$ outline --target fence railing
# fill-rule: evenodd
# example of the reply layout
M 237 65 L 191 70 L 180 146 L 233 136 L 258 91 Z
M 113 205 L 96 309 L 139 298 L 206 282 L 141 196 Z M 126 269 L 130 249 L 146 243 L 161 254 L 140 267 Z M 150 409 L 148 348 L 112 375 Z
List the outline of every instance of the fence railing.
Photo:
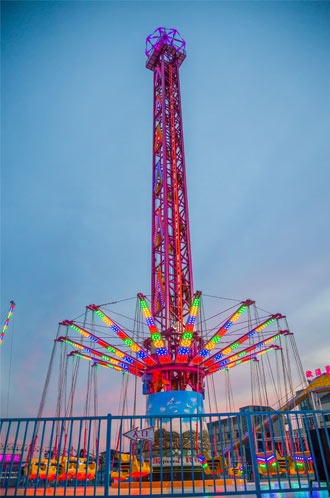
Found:
M 220 495 L 224 494 L 261 496 L 262 494 L 330 490 L 330 410 L 285 412 L 269 411 L 245 411 L 233 413 L 153 416 L 126 416 L 5 419 L 0 420 L 0 496 L 79 496 L 119 496 L 123 495 L 184 496 Z

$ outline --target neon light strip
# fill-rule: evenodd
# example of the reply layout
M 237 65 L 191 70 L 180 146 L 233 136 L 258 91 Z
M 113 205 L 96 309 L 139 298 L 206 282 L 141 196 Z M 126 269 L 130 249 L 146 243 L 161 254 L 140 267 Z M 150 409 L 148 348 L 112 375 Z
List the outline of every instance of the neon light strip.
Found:
M 199 351 L 190 363 L 197 365 L 201 364 L 210 353 L 210 352 L 227 332 L 229 329 L 246 309 L 255 302 L 248 299 L 242 303 L 235 313 L 233 313 L 229 319 L 225 323 L 208 342 L 203 349 Z
M 206 374 L 207 375 L 211 375 L 214 373 L 218 372 L 222 372 L 229 369 L 230 368 L 232 368 L 240 364 L 242 364 L 255 360 L 255 355 L 251 356 L 252 357 L 247 357 L 242 359 L 236 360 L 219 368 L 214 368 L 209 370 Z
M 132 373 L 123 368 L 119 366 L 109 364 L 98 360 L 83 354 L 77 352 L 73 352 L 69 354 L 72 356 L 77 356 L 86 359 L 90 361 L 94 361 L 97 364 L 99 364 L 103 366 L 108 366 L 106 367 L 111 368 L 117 371 L 122 372 L 128 375 L 132 375 Z
M 270 337 L 243 350 L 234 355 L 229 356 L 226 360 L 222 361 L 220 364 L 225 364 L 225 362 L 229 362 L 246 355 L 247 353 L 251 352 L 276 340 L 283 334 L 287 335 L 290 332 L 286 330 L 284 331 L 279 331 L 279 333 Z M 215 355 L 205 362 L 204 367 L 211 367 L 215 364 L 221 359 L 227 354 L 231 351 L 236 348 L 229 346 Z M 233 345 L 237 345 L 236 341 Z M 227 351 L 228 348 L 228 353 Z
M 127 346 L 129 346 L 132 351 L 138 355 L 136 356 L 146 364 L 146 365 L 151 366 L 156 364 L 156 361 L 140 346 L 126 333 L 98 307 L 95 305 L 91 305 L 87 307 L 93 311 L 115 332 L 120 339 L 124 341 Z
M 3 327 L 0 336 L 0 345 L 1 345 L 4 339 L 5 333 L 7 329 L 12 315 L 15 307 L 15 305 L 14 301 L 10 301 L 11 304 Z
M 228 363 L 227 364 L 227 360 L 225 360 L 221 362 L 214 365 L 212 365 L 207 374 L 208 375 L 212 374 L 216 372 L 225 370 L 231 368 L 232 368 L 241 363 L 244 363 L 251 360 L 256 358 L 256 357 L 266 353 L 271 350 L 274 349 L 280 349 L 277 345 L 273 345 L 265 349 L 255 352 L 248 356 L 242 359 L 235 360 Z
M 159 76 L 161 79 L 162 73 L 159 66 L 158 65 L 155 71 L 156 75 L 155 76 L 155 85 L 153 86 L 156 86 L 158 81 Z
M 83 345 L 70 340 L 65 338 L 66 337 L 61 337 L 56 341 L 63 343 L 63 342 L 68 344 L 81 350 L 94 355 L 97 356 L 103 360 L 108 361 L 115 365 L 119 366 L 123 366 L 124 364 L 127 368 L 131 368 L 135 371 L 133 372 L 137 372 L 141 373 L 140 369 L 136 368 L 137 367 L 132 367 L 132 365 L 123 361 L 118 360 L 93 349 L 86 347 Z
M 140 293 L 138 296 L 140 300 L 140 305 L 150 332 L 152 341 L 156 351 L 158 358 L 161 363 L 169 363 L 171 360 L 168 352 L 155 324 L 154 320 L 149 309 L 144 295 Z
M 159 124 L 157 127 L 157 128 L 155 140 L 155 145 L 154 147 L 155 151 L 157 150 L 158 146 L 158 142 L 162 143 L 162 132 Z
M 293 457 L 296 461 L 300 461 L 303 462 L 307 460 L 309 461 L 313 461 L 312 457 L 310 456 L 306 458 L 305 458 L 301 456 L 293 456 Z M 305 452 L 306 454 L 306 451 Z
M 163 175 L 161 171 L 160 164 L 159 160 L 156 165 L 155 176 L 153 189 L 155 192 L 157 184 L 157 182 L 160 174 L 161 181 L 163 181 Z
M 200 298 L 201 292 L 198 291 L 195 295 L 191 309 L 186 323 L 185 330 L 182 336 L 178 353 L 176 360 L 177 363 L 185 363 L 188 359 L 188 357 L 191 351 L 191 346 L 195 324 L 200 302 Z
M 160 94 L 157 94 L 156 98 L 155 111 L 155 116 L 158 112 L 160 108 L 161 110 L 162 104 L 162 100 L 161 102 Z
M 118 369 L 121 367 L 113 366 L 110 363 L 100 360 L 96 362 L 98 363 L 97 364 L 107 368 L 112 368 L 116 370 L 121 371 L 126 374 L 131 375 L 135 375 L 139 377 L 143 376 L 142 375 L 141 373 L 136 373 L 133 368 L 130 372 L 129 372 L 123 369 Z
M 98 337 L 82 328 L 78 326 L 72 321 L 66 320 L 59 325 L 69 326 L 94 342 L 105 348 L 116 355 L 116 356 L 129 363 L 142 369 L 144 368 L 144 365 L 129 355 L 108 343 L 98 338 Z
M 124 371 L 136 374 L 136 375 L 141 376 L 141 372 L 136 372 L 136 370 L 128 365 L 126 363 L 115 360 L 113 363 L 111 360 L 110 364 L 114 367 L 120 368 Z M 79 355 L 86 359 L 91 360 L 92 360 L 98 363 L 103 361 L 93 357 L 83 354 L 78 351 L 74 351 L 69 355 L 71 356 L 75 355 Z
M 260 462 L 266 463 L 264 462 L 270 463 L 275 460 L 276 460 L 276 458 L 274 454 L 271 455 L 266 458 L 262 457 L 257 457 L 257 461 Z
M 108 361 L 100 360 L 87 355 L 83 354 L 84 359 L 92 360 L 97 363 L 99 364 L 103 363 L 110 366 L 116 370 L 121 371 L 122 371 L 141 377 L 142 373 L 138 371 L 133 367 L 123 362 L 118 361 L 118 363 L 112 361 L 111 359 L 108 363 Z M 74 351 L 69 355 L 73 355 L 77 354 L 80 355 L 82 354 L 78 351 Z
M 156 212 L 157 214 L 153 239 L 153 244 L 154 246 L 157 238 L 157 236 L 158 228 L 160 227 L 162 235 L 164 236 L 164 229 L 163 222 L 161 218 L 160 208 L 158 208 Z
M 153 311 L 155 312 L 157 308 L 158 298 L 160 296 L 161 306 L 164 306 L 165 300 L 163 293 L 163 289 L 161 279 L 161 272 L 160 268 L 158 269 L 157 280 L 156 284 L 155 297 Z

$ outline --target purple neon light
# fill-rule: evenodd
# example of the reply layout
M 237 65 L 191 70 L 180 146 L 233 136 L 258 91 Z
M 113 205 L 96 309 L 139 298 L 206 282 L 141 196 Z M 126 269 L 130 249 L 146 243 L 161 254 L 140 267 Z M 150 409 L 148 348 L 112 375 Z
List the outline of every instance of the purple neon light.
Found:
M 148 59 L 154 50 L 160 50 L 163 45 L 168 45 L 174 48 L 178 52 L 184 52 L 186 44 L 185 40 L 181 37 L 180 33 L 176 29 L 160 27 L 147 37 L 146 42 L 146 48 L 145 53 Z
M 4 454 L 6 455 L 0 454 L 0 461 L 1 463 L 4 459 L 4 462 L 11 462 L 13 460 L 13 462 L 19 462 L 20 460 L 20 455 L 16 454 L 15 455 L 9 454 Z M 13 458 L 12 457 L 13 455 Z
M 257 457 L 257 461 L 262 463 L 266 463 L 267 461 L 267 463 L 271 462 L 271 461 L 276 459 L 275 455 L 273 454 L 272 454 L 265 459 L 264 457 Z

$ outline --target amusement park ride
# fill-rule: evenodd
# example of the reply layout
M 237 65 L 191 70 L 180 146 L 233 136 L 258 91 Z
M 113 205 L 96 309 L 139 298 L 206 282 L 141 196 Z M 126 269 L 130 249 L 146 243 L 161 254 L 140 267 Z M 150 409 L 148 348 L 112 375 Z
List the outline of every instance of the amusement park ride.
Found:
M 286 390 L 282 403 L 278 395 L 279 409 L 291 409 L 296 406 L 313 391 L 329 390 L 329 375 L 325 375 L 306 384 L 292 334 L 289 330 L 285 316 L 278 313 L 251 317 L 256 308 L 254 300 L 247 299 L 219 314 L 221 322 L 206 331 L 202 328 L 201 309 L 202 292 L 193 289 L 193 279 L 181 104 L 180 77 L 179 70 L 186 57 L 185 42 L 175 29 L 157 28 L 146 40 L 146 67 L 153 73 L 153 153 L 151 267 L 151 300 L 141 293 L 137 294 L 139 304 L 149 335 L 137 337 L 122 326 L 105 307 L 93 304 L 87 306 L 85 311 L 93 317 L 83 322 L 68 320 L 61 321 L 56 342 L 73 347 L 68 357 L 78 357 L 88 360 L 93 364 L 114 370 L 141 379 L 143 394 L 147 396 L 146 414 L 151 417 L 170 415 L 204 414 L 203 402 L 206 386 L 215 374 L 228 371 L 249 362 L 254 366 L 259 364 L 266 355 L 274 355 L 279 359 L 281 374 L 286 381 Z M 205 448 L 202 454 L 197 425 L 194 434 L 197 441 L 196 452 L 201 464 L 200 471 L 210 475 L 215 471 L 216 458 L 212 461 Z M 122 455 L 122 474 L 113 473 L 113 478 L 122 479 L 148 474 L 152 471 L 150 464 L 140 463 L 134 458 L 135 471 L 130 474 L 125 469 L 125 459 L 128 455 Z M 290 344 L 298 366 L 298 371 L 303 387 L 297 397 L 292 385 L 290 365 L 285 362 Z M 258 457 L 260 472 L 276 460 L 280 461 L 280 456 L 271 451 L 265 461 L 264 454 Z M 218 473 L 227 466 L 225 453 L 218 456 Z M 302 468 L 304 472 L 310 471 L 313 464 L 304 462 Z M 231 448 L 244 443 L 244 435 L 240 440 L 232 443 Z M 240 468 L 230 470 L 239 474 Z M 262 425 L 254 430 L 262 430 Z

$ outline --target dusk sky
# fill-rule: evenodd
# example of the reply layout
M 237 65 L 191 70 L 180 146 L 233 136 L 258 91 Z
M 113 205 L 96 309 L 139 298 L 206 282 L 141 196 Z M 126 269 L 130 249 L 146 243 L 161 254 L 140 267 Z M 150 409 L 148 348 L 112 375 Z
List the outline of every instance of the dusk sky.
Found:
M 1 372 L 1 416 L 36 416 L 58 322 L 79 316 L 90 303 L 98 304 L 135 296 L 140 291 L 150 295 L 152 160 L 152 73 L 145 68 L 145 39 L 157 26 L 175 27 L 186 41 L 187 57 L 180 70 L 194 281 L 194 288 L 207 294 L 238 299 L 253 298 L 262 309 L 285 314 L 300 351 L 304 369 L 325 368 L 330 362 L 330 231 L 329 227 L 330 207 L 330 2 L 76 2 L 2 2 L 1 170 L 1 318 L 6 314 L 11 298 L 18 304 L 0 350 Z M 117 413 L 121 375 L 107 370 L 99 371 L 100 414 Z M 248 397 L 249 386 L 238 370 L 235 385 Z M 217 312 L 218 301 L 204 300 L 206 315 Z M 55 399 L 49 396 L 47 414 L 54 413 Z M 130 300 L 126 312 L 134 316 L 135 302 Z M 51 381 L 53 387 L 58 383 L 56 370 Z M 215 378 L 220 393 L 223 378 Z M 85 399 L 82 385 L 78 398 Z

